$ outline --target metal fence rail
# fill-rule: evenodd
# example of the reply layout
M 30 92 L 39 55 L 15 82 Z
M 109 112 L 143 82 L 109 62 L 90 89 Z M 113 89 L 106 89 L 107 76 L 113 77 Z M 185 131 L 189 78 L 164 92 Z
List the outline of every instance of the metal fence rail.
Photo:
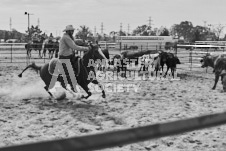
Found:
M 65 139 L 40 142 L 21 145 L 12 146 L 0 148 L 0 151 L 58 151 L 85 151 L 98 149 L 102 149 L 112 147 L 129 144 L 147 140 L 157 138 L 174 135 L 182 133 L 210 127 L 217 126 L 222 124 L 226 124 L 226 112 L 221 113 L 203 116 L 182 120 L 159 124 L 150 125 L 141 127 L 104 133 L 100 134 L 69 138 Z
M 0 63 L 26 63 L 28 64 L 33 61 L 40 63 L 44 63 L 50 59 L 47 57 L 40 58 L 38 52 L 33 50 L 31 51 L 32 56 L 31 58 L 27 56 L 27 52 L 25 48 L 25 43 L 0 43 Z M 188 47 L 181 48 L 181 44 L 177 46 L 179 47 L 172 51 L 175 55 L 177 55 L 180 60 L 182 64 L 177 66 L 177 68 L 182 68 L 180 69 L 192 71 L 197 70 L 201 67 L 200 61 L 201 57 L 205 55 L 207 53 L 213 52 L 226 53 L 224 49 L 221 49 L 217 50 L 214 48 L 201 48 L 191 49 Z M 164 49 L 164 45 L 158 45 L 150 43 L 140 44 L 138 48 L 138 49 L 133 48 L 129 49 L 125 47 L 121 47 L 120 49 L 114 48 L 108 48 L 110 55 L 111 59 L 114 55 L 122 53 L 124 51 L 131 51 L 135 52 L 152 50 L 156 52 L 160 50 L 168 51 Z M 80 51 L 79 55 L 81 56 L 83 55 Z

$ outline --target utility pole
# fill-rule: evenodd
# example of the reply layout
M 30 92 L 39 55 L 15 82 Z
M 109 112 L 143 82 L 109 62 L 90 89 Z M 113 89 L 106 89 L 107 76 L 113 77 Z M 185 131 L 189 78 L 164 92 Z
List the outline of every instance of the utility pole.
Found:
M 104 31 L 103 21 L 101 24 L 101 34 L 103 37 L 103 29 Z
M 206 22 L 204 19 L 203 23 L 204 21 L 204 27 L 206 27 L 207 20 Z
M 150 26 L 154 25 L 152 23 L 153 19 L 152 21 L 151 17 L 149 17 L 148 23 L 149 21 L 148 26 L 150 27 L 150 31 L 152 27 Z
M 130 25 L 128 23 L 128 36 L 130 32 Z
M 10 16 L 10 25 L 9 23 L 10 27 L 10 31 L 12 31 L 12 21 Z
M 94 28 L 94 36 L 96 36 L 96 25 Z
M 27 12 L 26 12 L 23 14 L 28 15 L 28 33 L 29 41 L 31 39 L 30 30 L 30 15 L 34 15 Z
M 37 23 L 37 24 L 40 29 L 40 22 L 39 17 Z
M 121 36 L 122 30 L 122 23 L 120 23 L 120 27 L 119 36 Z

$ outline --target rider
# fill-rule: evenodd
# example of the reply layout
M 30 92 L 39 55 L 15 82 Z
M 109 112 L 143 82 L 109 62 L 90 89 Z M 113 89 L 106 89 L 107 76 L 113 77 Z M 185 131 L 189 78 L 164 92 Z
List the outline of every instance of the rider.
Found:
M 75 54 L 75 50 L 80 51 L 87 51 L 91 49 L 91 47 L 84 47 L 76 45 L 74 41 L 73 35 L 75 28 L 74 29 L 72 25 L 67 25 L 65 29 L 63 31 L 65 32 L 61 39 L 60 38 L 59 47 L 59 54 L 58 52 L 59 59 L 70 59 L 70 61 L 75 71 L 75 62 L 76 58 Z M 68 71 L 64 71 L 66 72 Z M 65 73 L 67 74 L 69 73 Z

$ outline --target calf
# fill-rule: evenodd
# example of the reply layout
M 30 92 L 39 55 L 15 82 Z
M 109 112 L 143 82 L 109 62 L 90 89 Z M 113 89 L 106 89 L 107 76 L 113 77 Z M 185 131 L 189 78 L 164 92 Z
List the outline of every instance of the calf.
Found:
M 164 76 L 165 78 L 167 74 L 169 69 L 171 69 L 171 73 L 174 78 L 174 73 L 176 70 L 176 64 L 181 64 L 179 59 L 177 59 L 179 58 L 173 55 L 175 54 L 171 53 L 167 53 L 166 60 L 167 71 L 166 72 Z
M 157 77 L 157 72 L 160 71 L 161 68 L 160 65 L 161 67 L 160 62 L 160 58 L 161 57 L 157 56 L 155 57 L 154 58 L 154 59 L 152 63 L 151 64 L 153 68 L 154 66 L 154 71 L 156 71 L 156 75 Z
M 215 73 L 215 81 L 214 85 L 212 89 L 214 90 L 216 87 L 218 81 L 221 74 L 222 70 L 226 69 L 226 55 L 224 54 L 219 55 L 215 56 L 213 56 L 209 54 L 205 55 L 207 56 L 201 57 L 203 58 L 199 61 L 203 64 L 201 66 L 202 68 L 210 66 L 211 67 L 215 70 L 212 71 Z

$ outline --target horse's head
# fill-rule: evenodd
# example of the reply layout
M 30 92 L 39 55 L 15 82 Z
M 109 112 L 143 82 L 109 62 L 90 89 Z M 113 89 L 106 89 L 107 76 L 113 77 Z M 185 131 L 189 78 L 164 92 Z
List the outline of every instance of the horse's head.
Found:
M 96 60 L 99 59 L 107 59 L 105 55 L 103 53 L 100 47 L 98 46 L 100 45 L 91 45 L 91 50 L 89 51 L 92 51 L 92 59 Z
M 165 62 L 164 63 L 167 61 L 168 57 L 168 56 L 167 52 L 161 52 L 159 55 L 161 62 Z
M 85 64 L 88 64 L 89 60 L 91 59 L 95 61 L 98 59 L 103 60 L 101 59 L 106 59 L 106 58 L 102 52 L 99 46 L 98 45 L 94 45 L 90 44 L 89 46 L 92 48 L 88 51 L 86 52 L 85 53 L 83 57 L 83 61 L 84 59 Z

